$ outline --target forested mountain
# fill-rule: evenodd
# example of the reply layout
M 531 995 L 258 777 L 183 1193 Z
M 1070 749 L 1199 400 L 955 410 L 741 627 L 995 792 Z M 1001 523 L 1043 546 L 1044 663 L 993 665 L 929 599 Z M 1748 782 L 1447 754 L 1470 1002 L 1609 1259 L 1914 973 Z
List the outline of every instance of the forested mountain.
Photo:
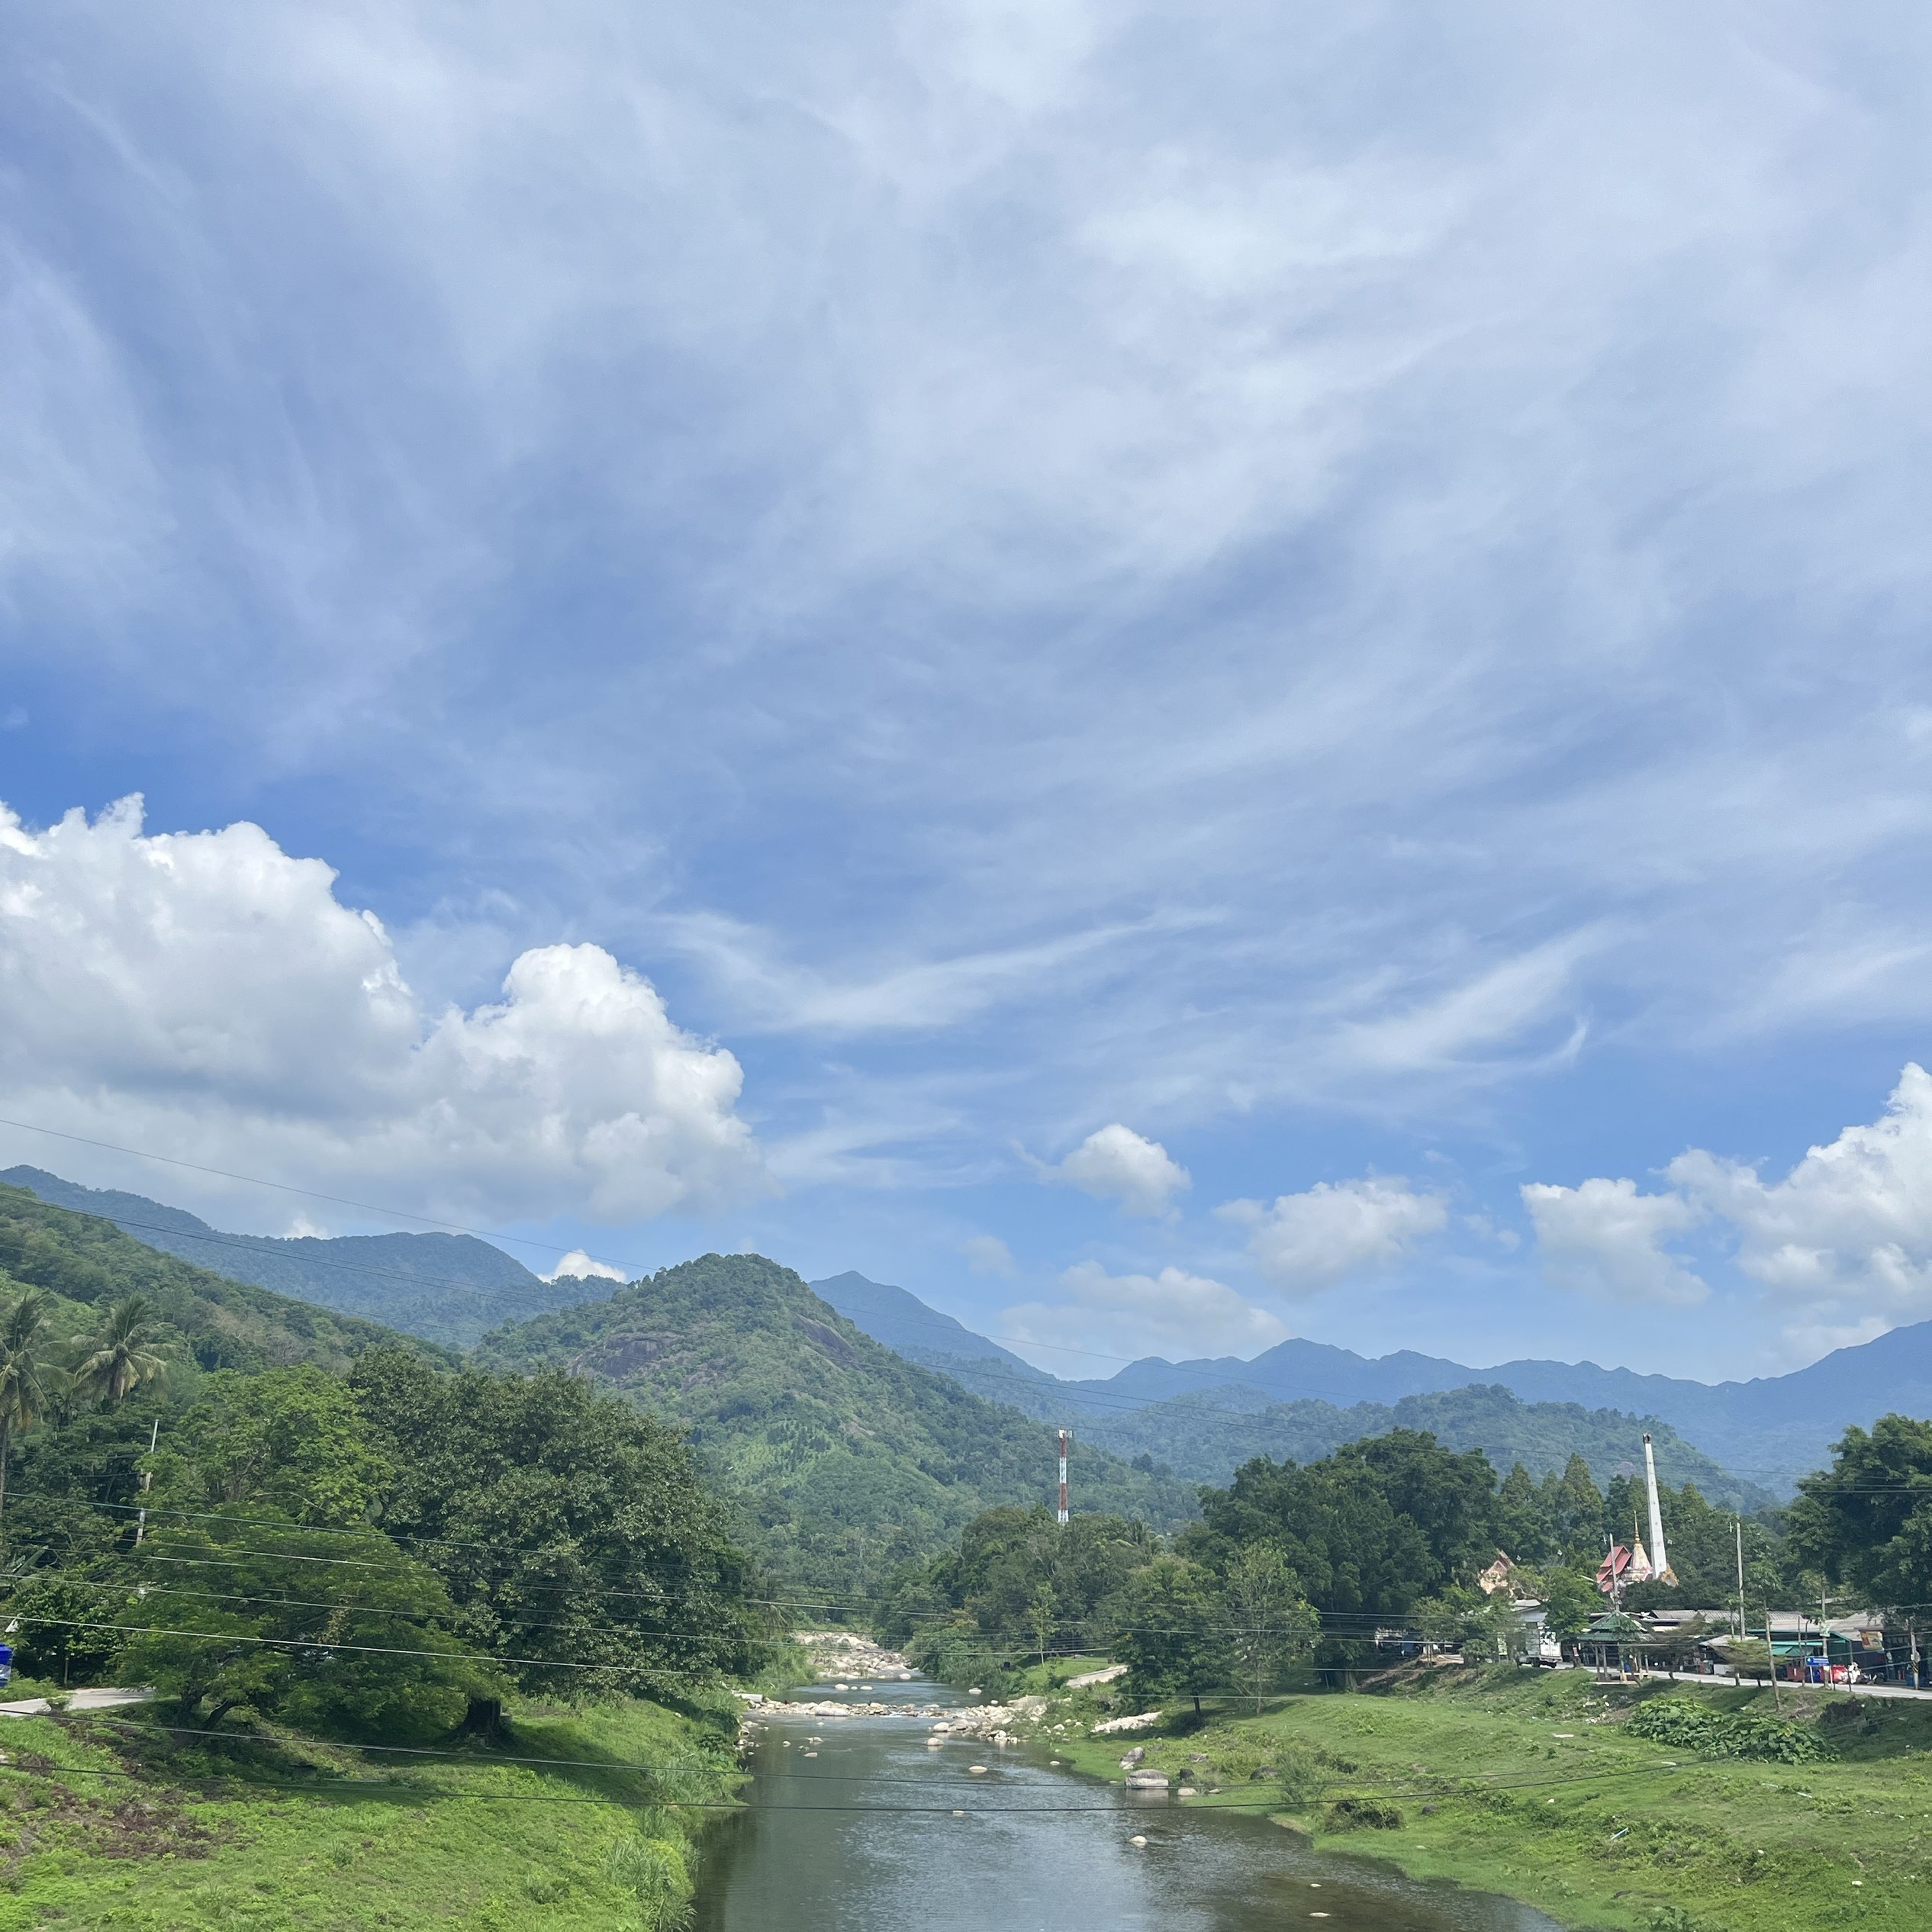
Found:
M 26 1190 L 45 1202 L 109 1220 L 137 1241 L 209 1270 L 449 1345 L 465 1348 L 494 1327 L 568 1306 L 605 1290 L 606 1284 L 575 1277 L 546 1283 L 500 1248 L 472 1236 L 443 1233 L 401 1233 L 364 1236 L 275 1238 L 229 1233 L 211 1227 L 192 1214 L 138 1195 L 87 1188 L 24 1165 L 0 1173 L 0 1183 Z
M 1186 1395 L 1138 1409 L 1090 1414 L 1080 1424 L 1084 1439 L 1129 1457 L 1150 1456 L 1184 1476 L 1203 1483 L 1225 1484 L 1239 1466 L 1258 1455 L 1305 1463 L 1325 1457 L 1344 1444 L 1399 1429 L 1428 1431 L 1451 1451 L 1481 1450 L 1500 1473 L 1520 1462 L 1533 1477 L 1560 1471 L 1578 1454 L 1603 1477 L 1641 1473 L 1642 1431 L 1651 1431 L 1661 1480 L 1674 1484 L 1692 1483 L 1711 1500 L 1752 1512 L 1775 1503 L 1770 1492 L 1732 1474 L 1658 1419 L 1570 1403 L 1524 1403 L 1502 1386 L 1478 1386 L 1406 1397 L 1392 1405 L 1359 1403 L 1344 1408 L 1315 1400 L 1238 1408 L 1223 1406 L 1212 1391 Z
M 1038 1500 L 1051 1493 L 1055 1451 L 1052 1431 L 897 1355 L 840 1315 L 793 1272 L 757 1256 L 710 1254 L 629 1286 L 607 1299 L 517 1325 L 486 1338 L 474 1355 L 481 1367 L 509 1370 L 555 1365 L 617 1388 L 641 1406 L 686 1430 L 697 1453 L 752 1515 L 758 1554 L 784 1579 L 834 1593 L 869 1591 L 906 1559 L 930 1554 L 987 1505 Z M 1096 1448 L 1081 1452 L 1074 1468 L 1076 1505 L 1142 1518 L 1163 1530 L 1192 1515 L 1193 1486 L 1138 1470 Z
M 219 1275 L 158 1252 L 101 1219 L 49 1205 L 23 1190 L 0 1184 L 0 1301 L 11 1301 L 27 1286 L 50 1294 L 49 1330 L 60 1337 L 94 1326 L 98 1311 L 114 1300 L 138 1293 L 151 1303 L 155 1317 L 179 1343 L 183 1366 L 192 1370 L 259 1369 L 309 1361 L 338 1370 L 371 1344 L 401 1340 L 393 1331 Z
M 1379 1357 L 1295 1338 L 1251 1358 L 1139 1359 L 1108 1378 L 1058 1381 L 899 1290 L 888 1291 L 848 1276 L 871 1293 L 853 1295 L 848 1312 L 858 1325 L 916 1359 L 940 1366 L 976 1392 L 1055 1421 L 1078 1414 L 1099 1419 L 1188 1396 L 1236 1411 L 1313 1400 L 1344 1408 L 1366 1403 L 1387 1408 L 1407 1399 L 1478 1386 L 1502 1386 L 1528 1404 L 1566 1404 L 1660 1418 L 1740 1479 L 1782 1493 L 1827 1457 L 1831 1444 L 1849 1426 L 1868 1426 L 1883 1413 L 1932 1414 L 1932 1321 L 1904 1326 L 1784 1376 L 1714 1384 L 1583 1364 L 1524 1358 L 1483 1370 L 1406 1350 Z M 1105 1422 L 1083 1433 L 1111 1441 Z
M 1899 1328 L 1785 1377 L 1713 1385 L 1598 1366 L 1525 1359 L 1483 1370 L 1407 1350 L 1377 1357 L 1295 1338 L 1251 1359 L 1138 1360 L 1109 1377 L 1063 1381 L 897 1287 L 849 1271 L 814 1285 L 823 1302 L 904 1359 L 948 1375 L 972 1393 L 1052 1425 L 1077 1419 L 1090 1444 L 1151 1443 L 1145 1432 L 1117 1432 L 1116 1418 L 1186 1397 L 1237 1412 L 1313 1402 L 1345 1410 L 1368 1404 L 1387 1411 L 1406 1400 L 1477 1386 L 1503 1386 L 1527 1405 L 1557 1404 L 1659 1418 L 1745 1483 L 1784 1493 L 1849 1425 L 1868 1425 L 1882 1413 L 1932 1414 L 1932 1322 Z M 583 1303 L 604 1284 L 576 1277 L 546 1283 L 492 1244 L 464 1235 L 419 1234 L 283 1239 L 227 1234 L 185 1212 L 139 1196 L 87 1189 L 24 1166 L 0 1175 L 48 1201 L 105 1216 L 140 1241 L 216 1272 L 453 1346 L 470 1346 L 494 1328 Z M 1201 1435 L 1201 1454 L 1151 1453 L 1174 1467 L 1224 1479 L 1232 1464 L 1221 1451 L 1208 1451 L 1212 1431 Z M 1149 1422 L 1153 1431 L 1198 1428 L 1177 1415 Z

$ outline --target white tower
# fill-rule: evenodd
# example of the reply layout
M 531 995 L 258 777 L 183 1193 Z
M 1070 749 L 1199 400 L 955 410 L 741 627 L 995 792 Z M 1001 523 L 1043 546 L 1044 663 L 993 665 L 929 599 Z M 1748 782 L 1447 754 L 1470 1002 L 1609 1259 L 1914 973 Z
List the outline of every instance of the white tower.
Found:
M 1666 1584 L 1675 1584 L 1677 1580 L 1668 1563 L 1661 1514 L 1651 1435 L 1646 1431 L 1643 1436 L 1650 1541 L 1650 1557 L 1652 1577 Z

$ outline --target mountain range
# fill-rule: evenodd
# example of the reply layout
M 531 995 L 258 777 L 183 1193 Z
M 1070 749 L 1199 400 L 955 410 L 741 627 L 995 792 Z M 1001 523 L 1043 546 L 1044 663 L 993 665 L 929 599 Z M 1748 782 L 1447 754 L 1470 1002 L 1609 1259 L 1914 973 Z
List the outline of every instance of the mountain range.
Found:
M 992 1338 L 973 1334 L 906 1293 L 848 1273 L 817 1285 L 824 1297 L 888 1344 L 984 1394 L 1053 1422 L 1086 1417 L 1086 1432 L 1109 1441 L 1107 1418 L 1148 1410 L 1187 1397 L 1239 1413 L 1315 1400 L 1345 1409 L 1364 1404 L 1384 1407 L 1473 1386 L 1502 1386 L 1526 1403 L 1570 1405 L 1663 1420 L 1738 1477 L 1769 1491 L 1787 1492 L 1798 1476 L 1827 1460 L 1831 1443 L 1850 1425 L 1867 1425 L 1887 1412 L 1932 1415 L 1932 1322 L 1903 1326 L 1783 1376 L 1712 1384 L 1618 1368 L 1527 1358 L 1481 1369 L 1406 1350 L 1377 1357 L 1295 1338 L 1252 1357 L 1135 1360 L 1105 1380 L 1061 1380 L 1035 1368 Z
M 1483 1447 L 1502 1468 L 1518 1458 L 1534 1473 L 1575 1449 L 1596 1467 L 1631 1429 L 1615 1418 L 1651 1418 L 1661 1455 L 1714 1496 L 1742 1502 L 1788 1491 L 1798 1476 L 1821 1464 L 1843 1428 L 1892 1411 L 1932 1415 L 1932 1322 L 1905 1327 L 1782 1377 L 1718 1384 L 1529 1357 L 1482 1369 L 1406 1350 L 1377 1357 L 1299 1338 L 1251 1358 L 1139 1359 L 1106 1378 L 1061 1380 L 899 1287 L 848 1272 L 809 1285 L 817 1300 L 896 1355 L 1039 1424 L 1076 1425 L 1083 1442 L 1197 1481 L 1220 1481 L 1252 1454 L 1307 1455 L 1425 1414 L 1447 1442 Z M 278 1238 L 228 1234 L 185 1212 L 134 1194 L 87 1189 L 31 1167 L 0 1173 L 0 1182 L 112 1223 L 136 1240 L 220 1274 L 457 1348 L 477 1348 L 494 1330 L 613 1302 L 608 1283 L 575 1277 L 547 1283 L 490 1242 L 459 1233 Z M 1527 1413 L 1498 1405 L 1499 1389 Z

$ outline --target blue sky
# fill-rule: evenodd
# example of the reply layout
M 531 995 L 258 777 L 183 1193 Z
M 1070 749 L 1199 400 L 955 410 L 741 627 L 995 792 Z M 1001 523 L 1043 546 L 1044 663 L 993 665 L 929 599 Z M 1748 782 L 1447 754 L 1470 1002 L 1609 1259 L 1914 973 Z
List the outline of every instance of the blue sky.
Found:
M 0 151 L 0 1096 L 9 1119 L 649 1265 L 720 1246 L 900 1282 L 1067 1371 L 1142 1352 L 1251 1351 L 1280 1333 L 1483 1361 L 1549 1353 L 1711 1377 L 1776 1370 L 1932 1310 L 1932 1103 L 1911 1070 L 1928 1055 L 1928 23 L 1918 8 L 1634 5 L 1599 18 L 1485 3 L 1435 17 L 1362 5 L 855 5 L 823 10 L 345 5 L 11 9 Z M 377 1218 L 2 1129 L 0 1155 L 181 1200 L 233 1225 L 349 1231 Z

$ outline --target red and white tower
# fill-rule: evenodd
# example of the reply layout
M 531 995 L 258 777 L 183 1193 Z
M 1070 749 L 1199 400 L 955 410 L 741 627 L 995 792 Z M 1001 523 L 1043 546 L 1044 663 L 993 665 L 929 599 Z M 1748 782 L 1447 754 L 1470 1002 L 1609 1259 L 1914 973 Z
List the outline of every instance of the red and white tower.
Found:
M 1068 1454 L 1071 1441 L 1071 1432 L 1064 1427 L 1058 1431 L 1058 1496 L 1057 1521 L 1061 1525 L 1066 1525 L 1069 1519 L 1068 1491 Z

